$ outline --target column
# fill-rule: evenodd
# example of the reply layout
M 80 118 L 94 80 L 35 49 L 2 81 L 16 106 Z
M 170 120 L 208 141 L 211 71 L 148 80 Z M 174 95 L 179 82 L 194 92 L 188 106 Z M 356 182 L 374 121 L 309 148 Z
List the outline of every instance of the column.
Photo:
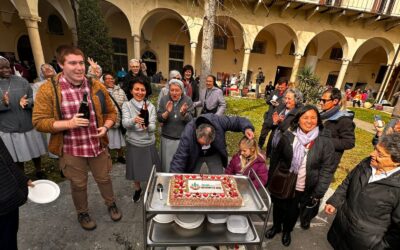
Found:
M 294 53 L 295 58 L 294 59 L 293 67 L 292 68 L 292 72 L 289 81 L 289 83 L 294 83 L 296 81 L 297 77 L 297 75 L 301 59 L 303 55 L 304 54 L 298 53 Z
M 74 46 L 78 46 L 78 38 L 77 29 L 75 28 L 70 28 L 72 35 L 73 44 Z
M 242 68 L 242 72 L 245 76 L 245 78 L 246 80 L 248 68 L 250 56 L 251 50 L 251 48 L 245 48 L 244 51 L 244 56 Z
M 395 67 L 391 67 L 391 65 L 390 64 L 386 65 L 388 66 L 387 71 L 386 69 L 385 75 L 382 82 L 378 92 L 376 100 L 379 102 L 381 102 L 383 100 L 384 96 L 384 92 L 386 91 L 387 85 L 388 85 L 392 74 Z
M 34 60 L 37 73 L 39 76 L 40 70 L 40 66 L 45 63 L 42 46 L 39 32 L 38 27 L 38 22 L 41 20 L 40 17 L 29 16 L 21 16 L 21 20 L 22 18 L 24 20 L 27 27 L 29 37 Z
M 195 68 L 196 58 L 196 54 L 197 42 L 193 42 L 189 43 L 191 44 L 191 64 L 193 67 L 195 72 L 196 72 Z
M 335 86 L 336 89 L 337 87 L 340 91 L 342 88 L 343 82 L 350 60 L 345 58 L 343 58 L 342 61 L 342 63 L 338 76 Z
M 134 42 L 134 57 L 135 59 L 139 59 L 141 58 L 140 49 L 140 36 L 136 34 L 134 36 L 133 34 Z

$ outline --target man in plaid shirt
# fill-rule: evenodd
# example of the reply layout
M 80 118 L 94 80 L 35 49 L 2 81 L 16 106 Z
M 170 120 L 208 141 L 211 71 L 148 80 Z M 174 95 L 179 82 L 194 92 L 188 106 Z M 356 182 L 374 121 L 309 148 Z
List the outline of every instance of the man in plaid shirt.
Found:
M 50 133 L 49 151 L 60 156 L 60 167 L 64 175 L 70 182 L 73 201 L 78 214 L 78 221 L 85 230 L 92 230 L 96 228 L 96 223 L 89 215 L 88 211 L 87 190 L 88 171 L 91 171 L 107 207 L 112 221 L 118 221 L 122 218 L 122 214 L 116 206 L 110 174 L 112 163 L 107 147 L 108 141 L 107 132 L 113 125 L 116 119 L 116 113 L 111 100 L 106 89 L 99 81 L 85 78 L 85 72 L 84 55 L 82 51 L 72 46 L 64 46 L 58 52 L 58 63 L 64 70 L 53 79 L 42 85 L 37 93 L 32 120 L 34 125 L 38 131 Z M 82 118 L 83 114 L 78 113 L 81 102 L 85 93 L 87 94 L 90 113 L 89 119 Z

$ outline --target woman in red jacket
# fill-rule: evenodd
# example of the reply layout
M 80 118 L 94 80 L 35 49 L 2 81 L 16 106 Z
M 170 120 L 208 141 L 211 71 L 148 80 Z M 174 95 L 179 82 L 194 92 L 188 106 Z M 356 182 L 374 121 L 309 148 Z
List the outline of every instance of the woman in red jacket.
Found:
M 243 137 L 239 142 L 239 146 L 240 150 L 233 156 L 228 166 L 225 171 L 225 174 L 229 174 L 233 175 L 237 174 L 248 175 L 251 169 L 253 169 L 261 181 L 264 186 L 267 182 L 268 174 L 268 170 L 265 161 L 265 157 L 260 153 L 255 139 L 248 139 L 247 137 Z M 251 180 L 252 179 L 253 183 L 257 189 L 260 187 L 259 183 L 254 175 L 250 175 Z

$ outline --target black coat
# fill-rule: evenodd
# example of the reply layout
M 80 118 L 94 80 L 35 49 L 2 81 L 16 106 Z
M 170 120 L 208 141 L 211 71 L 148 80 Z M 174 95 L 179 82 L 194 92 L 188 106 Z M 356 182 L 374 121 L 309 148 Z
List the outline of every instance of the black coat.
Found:
M 273 113 L 276 112 L 280 113 L 283 109 L 285 109 L 284 97 L 284 93 L 281 94 L 283 95 L 279 95 L 279 91 L 277 90 L 275 90 L 269 97 L 266 101 L 266 102 L 269 106 L 268 110 L 265 112 L 264 117 L 264 123 L 266 123 L 268 128 L 273 128 L 273 124 L 272 117 Z M 271 102 L 272 98 L 275 94 L 278 98 L 276 100 L 279 104 L 278 106 L 274 106 Z
M 334 145 L 335 149 L 335 156 L 334 160 L 337 165 L 339 164 L 343 154 L 345 150 L 352 149 L 355 145 L 355 135 L 354 131 L 355 129 L 355 125 L 352 119 L 354 117 L 347 116 L 343 116 L 335 120 L 328 120 L 324 121 L 324 125 L 325 129 L 329 129 L 331 133 L 332 141 Z
M 196 134 L 196 129 L 200 124 L 207 123 L 212 125 L 215 129 L 215 139 L 211 144 L 216 150 L 220 156 L 224 167 L 226 167 L 228 162 L 228 155 L 226 147 L 225 135 L 226 131 L 243 132 L 248 128 L 252 129 L 254 132 L 254 127 L 248 119 L 240 117 L 219 116 L 214 114 L 208 113 L 210 114 L 204 114 L 193 120 L 187 124 L 182 134 L 178 148 L 170 164 L 170 172 L 177 173 L 191 173 L 194 171 L 196 162 L 200 156 L 201 148 L 197 141 Z
M 327 190 L 332 180 L 336 167 L 333 163 L 333 158 L 334 148 L 331 140 L 329 131 L 321 129 L 319 133 L 308 153 L 306 164 L 306 180 L 304 193 L 307 197 L 311 196 L 318 199 L 322 198 Z M 269 173 L 269 181 L 277 166 L 290 169 L 293 156 L 293 146 L 294 136 L 291 131 L 286 131 L 282 136 L 273 155 L 271 157 Z
M 367 183 L 373 171 L 370 166 L 370 156 L 359 163 L 350 173 L 327 202 L 337 208 L 337 213 L 335 218 L 328 233 L 328 240 L 335 249 L 400 249 L 400 172 L 395 173 L 387 178 L 371 183 Z
M 22 172 L 13 161 L 12 157 L 9 153 L 2 139 L 0 137 L 0 215 L 4 215 L 16 209 L 20 206 L 26 202 L 28 193 L 27 183 L 29 179 Z

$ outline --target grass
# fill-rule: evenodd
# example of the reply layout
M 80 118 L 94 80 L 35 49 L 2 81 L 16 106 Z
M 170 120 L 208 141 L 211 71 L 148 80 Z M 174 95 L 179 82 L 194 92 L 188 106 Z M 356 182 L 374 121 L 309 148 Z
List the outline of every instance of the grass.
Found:
M 372 109 L 360 108 L 347 108 L 355 112 L 355 118 L 371 123 L 375 122 L 374 121 L 374 115 L 381 115 L 383 121 L 386 123 L 389 121 L 391 116 L 388 113 Z
M 346 151 L 336 172 L 331 187 L 336 188 L 346 176 L 361 160 L 369 155 L 373 148 L 371 142 L 373 135 L 363 130 L 356 128 L 355 134 L 356 136 L 356 145 L 353 149 Z M 226 115 L 236 115 L 246 117 L 252 122 L 255 127 L 256 138 L 258 138 L 263 121 L 263 116 L 267 108 L 264 99 L 259 99 L 255 100 L 251 99 L 226 97 L 227 107 Z M 42 165 L 50 179 L 59 182 L 65 180 L 59 176 L 58 161 L 44 156 L 46 157 L 42 157 Z M 238 148 L 238 142 L 243 135 L 239 133 L 228 132 L 226 138 L 228 153 L 230 156 L 237 152 Z M 355 108 L 356 116 L 359 119 L 371 117 L 373 118 L 373 114 L 377 113 L 382 115 L 383 120 L 390 118 L 388 114 L 378 111 Z M 31 162 L 28 162 L 26 168 L 26 172 L 28 176 L 34 179 L 34 169 Z M 156 93 L 151 100 L 154 105 L 156 102 Z M 158 145 L 159 139 L 158 130 L 156 134 Z M 368 121 L 372 123 L 373 119 Z M 114 152 L 111 154 L 115 157 Z

